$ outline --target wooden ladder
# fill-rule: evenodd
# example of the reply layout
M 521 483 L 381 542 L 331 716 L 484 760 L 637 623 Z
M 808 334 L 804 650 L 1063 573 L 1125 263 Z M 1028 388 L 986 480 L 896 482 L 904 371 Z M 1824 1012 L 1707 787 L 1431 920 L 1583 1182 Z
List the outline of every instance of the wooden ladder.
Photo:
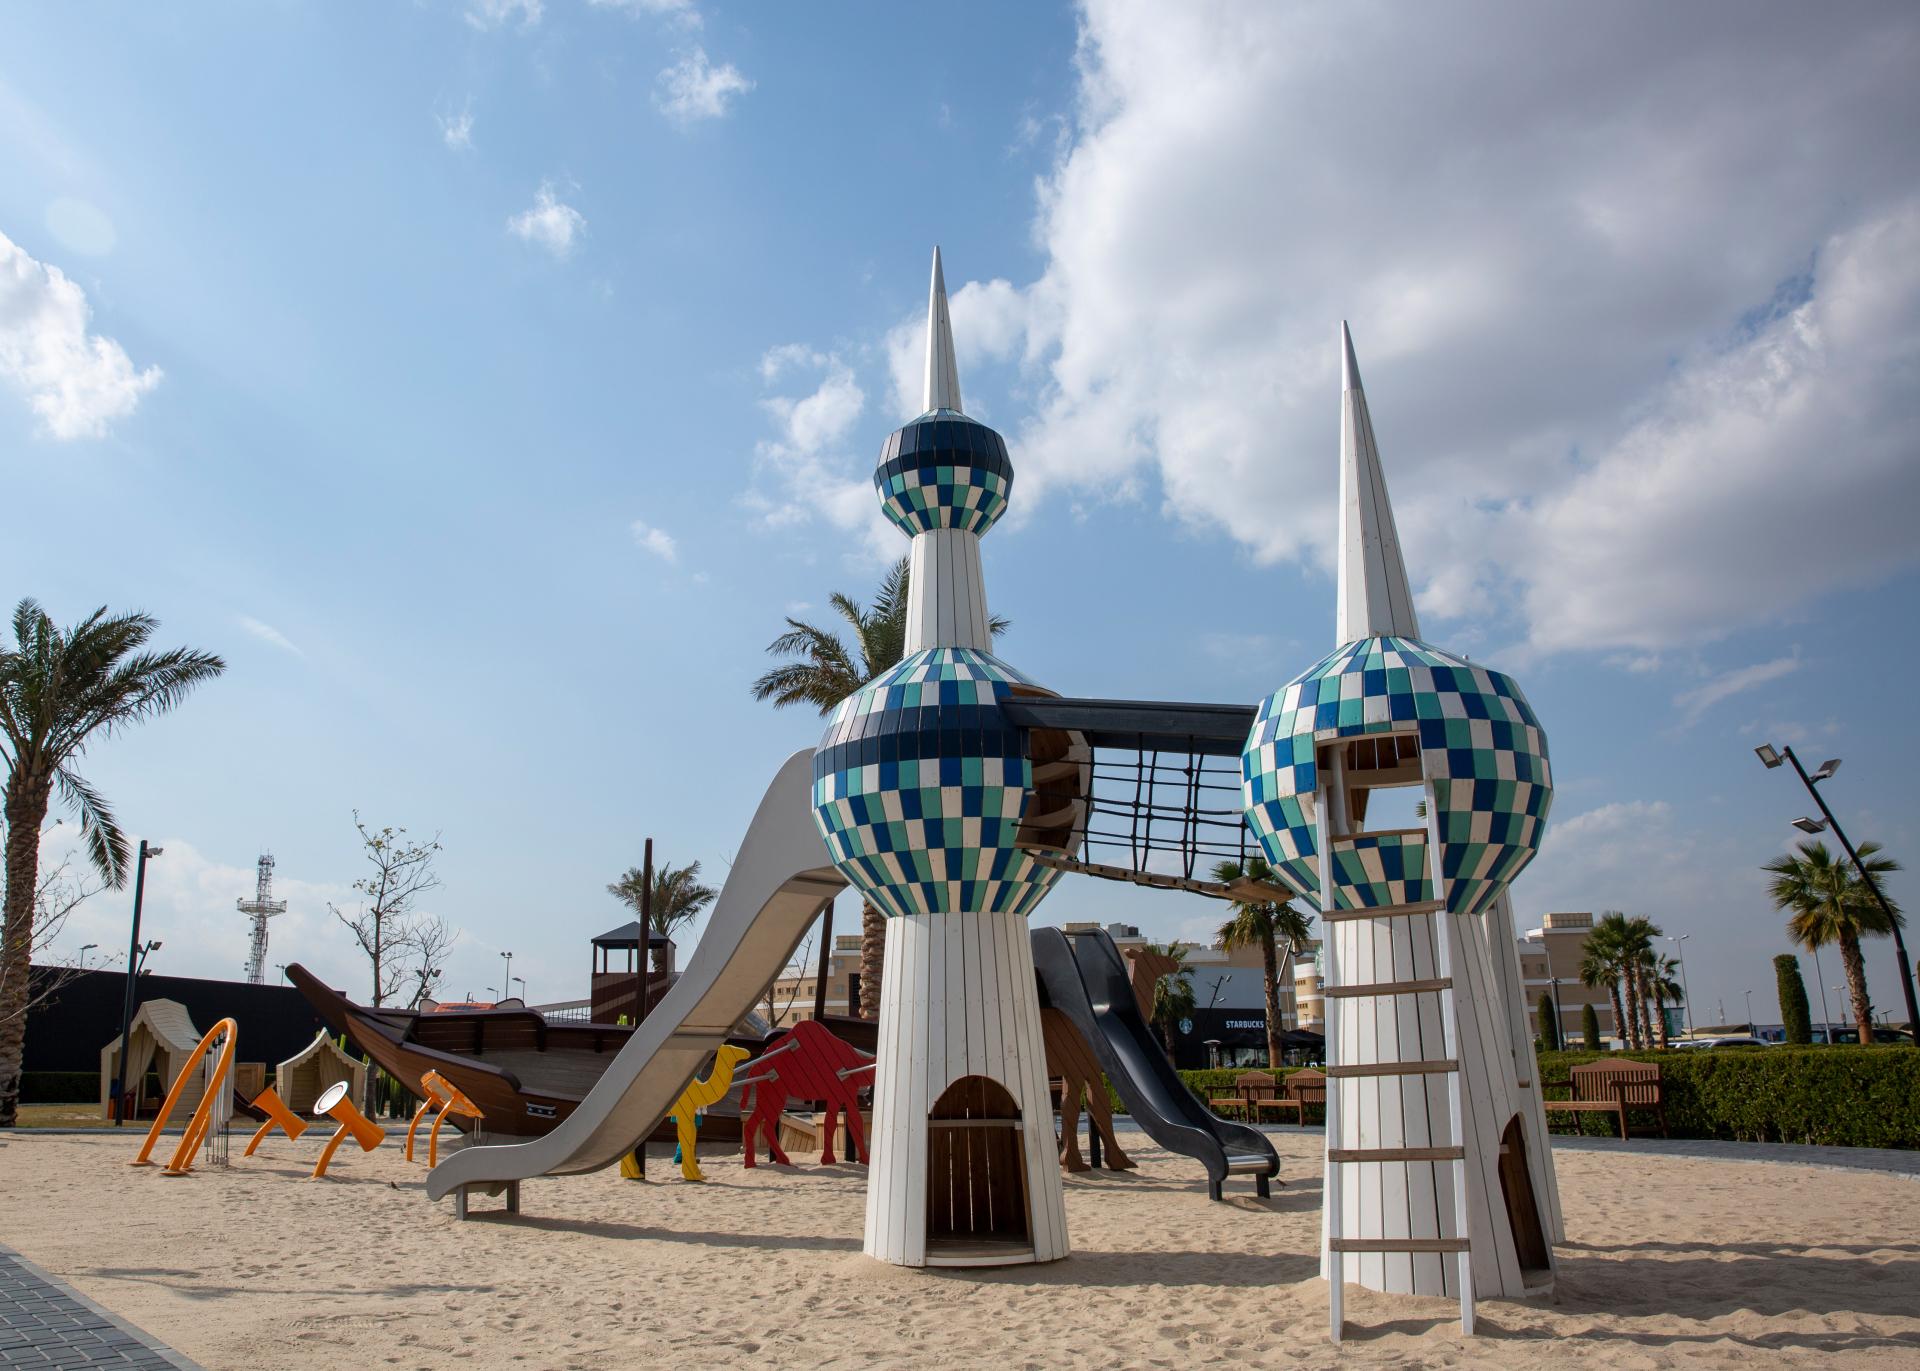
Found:
M 1461 1331 L 1468 1336 L 1475 1330 L 1472 1260 L 1467 1229 L 1466 1156 L 1454 976 L 1454 925 L 1448 916 L 1438 837 L 1438 807 L 1431 782 L 1426 785 L 1426 856 L 1430 890 L 1439 898 L 1423 902 L 1349 909 L 1335 907 L 1333 843 L 1354 835 L 1331 833 L 1330 815 L 1348 813 L 1340 748 L 1332 749 L 1331 783 L 1321 786 L 1316 820 L 1320 866 L 1320 912 L 1323 944 L 1320 971 L 1325 1002 L 1326 1118 L 1325 1218 L 1331 1342 L 1341 1344 L 1344 1324 L 1345 1253 L 1448 1254 L 1456 1258 Z M 1342 1168 L 1356 1163 L 1451 1162 L 1455 1237 L 1355 1238 L 1343 1236 Z M 1422 1147 L 1340 1147 L 1340 1079 L 1445 1074 L 1451 1135 L 1449 1145 Z M 1446 1057 L 1432 1060 L 1345 1064 L 1340 1060 L 1338 1001 L 1401 995 L 1438 997 Z M 1438 919 L 1434 941 L 1437 976 L 1428 979 L 1344 984 L 1332 926 L 1343 922 L 1380 918 Z

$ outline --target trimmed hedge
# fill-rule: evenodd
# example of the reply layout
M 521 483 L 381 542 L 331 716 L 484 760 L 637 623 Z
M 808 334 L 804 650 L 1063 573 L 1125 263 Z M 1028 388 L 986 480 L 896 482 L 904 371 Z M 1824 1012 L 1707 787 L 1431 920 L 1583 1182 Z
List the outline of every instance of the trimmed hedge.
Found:
M 99 1099 L 100 1081 L 99 1072 L 44 1071 L 22 1073 L 20 1102 L 38 1104 L 97 1103 Z
M 1627 1053 L 1568 1051 L 1540 1054 L 1540 1077 L 1547 1082 L 1564 1081 L 1571 1067 L 1585 1062 L 1630 1058 L 1661 1066 L 1669 1131 L 1672 1137 L 1909 1149 L 1920 1148 L 1920 1050 L 1905 1045 L 1831 1046 L 1670 1050 Z M 1179 1077 L 1203 1100 L 1230 1093 L 1243 1069 L 1182 1070 Z M 1548 1120 L 1553 1131 L 1613 1135 L 1615 1122 L 1608 1115 L 1556 1113 Z M 1629 1123 L 1636 1136 L 1644 1136 L 1653 1123 L 1651 1114 L 1631 1113 Z M 1109 1084 L 1109 1094 L 1116 1113 L 1126 1112 Z
M 1541 1055 L 1541 1076 L 1549 1082 L 1566 1080 L 1570 1067 L 1584 1062 L 1630 1058 L 1660 1065 L 1669 1131 L 1673 1137 L 1908 1149 L 1920 1148 L 1920 1050 L 1904 1045 L 1832 1046 L 1673 1050 L 1626 1053 L 1561 1052 Z M 1571 1129 L 1572 1120 L 1581 1119 L 1586 1133 L 1609 1134 L 1613 1120 L 1603 1115 L 1562 1115 L 1549 1120 L 1555 1128 Z M 1630 1113 L 1629 1124 L 1637 1136 L 1651 1123 L 1651 1115 Z

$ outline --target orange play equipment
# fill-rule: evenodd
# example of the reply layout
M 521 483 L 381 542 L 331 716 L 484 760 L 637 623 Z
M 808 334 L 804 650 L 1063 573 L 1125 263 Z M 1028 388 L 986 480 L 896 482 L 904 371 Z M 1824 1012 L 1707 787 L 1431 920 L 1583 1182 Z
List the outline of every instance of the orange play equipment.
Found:
M 168 1175 L 183 1175 L 190 1170 L 194 1152 L 207 1133 L 215 1105 L 229 1077 L 237 1040 L 237 1026 L 233 1018 L 222 1018 L 206 1033 L 178 1072 L 136 1158 L 131 1164 L 137 1166 L 151 1165 L 150 1156 L 174 1108 L 187 1087 L 191 1075 L 216 1042 L 224 1035 L 224 1043 L 199 1104 L 189 1119 L 180 1143 L 163 1169 Z
M 438 1107 L 429 1132 L 429 1166 L 437 1165 L 437 1133 L 449 1113 L 477 1120 L 485 1119 L 483 1111 L 456 1086 L 438 1072 L 429 1070 L 422 1075 L 421 1084 L 425 1099 L 413 1117 L 407 1131 L 404 1156 L 409 1163 L 413 1160 L 416 1131 L 427 1113 Z
M 267 1087 L 252 1100 L 252 1107 L 265 1113 L 267 1119 L 254 1134 L 242 1155 L 249 1158 L 274 1129 L 278 1128 L 285 1132 L 290 1140 L 298 1139 L 310 1125 L 287 1107 L 272 1087 Z
M 365 1152 L 370 1152 L 380 1145 L 386 1137 L 385 1131 L 362 1114 L 349 1098 L 350 1082 L 342 1081 L 329 1087 L 315 1103 L 314 1117 L 330 1116 L 341 1125 L 328 1142 L 311 1174 L 311 1178 L 320 1178 L 325 1174 L 336 1150 L 350 1135 Z

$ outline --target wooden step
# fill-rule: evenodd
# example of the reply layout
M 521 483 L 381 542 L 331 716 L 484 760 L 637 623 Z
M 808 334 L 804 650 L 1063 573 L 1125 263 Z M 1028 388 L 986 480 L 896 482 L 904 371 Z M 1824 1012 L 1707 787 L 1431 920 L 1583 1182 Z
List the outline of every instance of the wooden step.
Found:
M 1336 1253 L 1464 1253 L 1470 1250 L 1467 1240 L 1454 1238 L 1336 1238 L 1329 1240 L 1329 1250 Z
M 1331 1079 L 1455 1073 L 1459 1068 L 1457 1060 L 1451 1059 L 1435 1060 L 1395 1062 L 1329 1066 L 1325 1068 L 1324 1075 Z
M 1453 986 L 1450 978 L 1424 979 L 1336 986 L 1323 988 L 1323 996 L 1332 999 L 1345 999 L 1436 992 L 1449 989 Z
M 1444 902 L 1436 900 L 1394 905 L 1386 905 L 1352 909 L 1320 910 L 1318 915 L 1323 922 L 1337 922 L 1377 918 L 1423 916 L 1440 912 L 1444 907 Z
M 1328 1160 L 1335 1163 L 1448 1161 L 1464 1160 L 1465 1152 L 1463 1147 L 1455 1146 L 1429 1147 L 1329 1149 L 1326 1154 Z

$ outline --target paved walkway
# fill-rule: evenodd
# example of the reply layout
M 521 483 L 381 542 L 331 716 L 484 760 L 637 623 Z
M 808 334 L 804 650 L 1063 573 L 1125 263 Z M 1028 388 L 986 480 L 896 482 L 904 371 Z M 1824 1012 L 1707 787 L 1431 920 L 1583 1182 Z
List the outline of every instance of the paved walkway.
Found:
M 35 1368 L 40 1371 L 200 1371 L 200 1367 L 104 1309 L 9 1248 L 0 1245 L 0 1369 Z

